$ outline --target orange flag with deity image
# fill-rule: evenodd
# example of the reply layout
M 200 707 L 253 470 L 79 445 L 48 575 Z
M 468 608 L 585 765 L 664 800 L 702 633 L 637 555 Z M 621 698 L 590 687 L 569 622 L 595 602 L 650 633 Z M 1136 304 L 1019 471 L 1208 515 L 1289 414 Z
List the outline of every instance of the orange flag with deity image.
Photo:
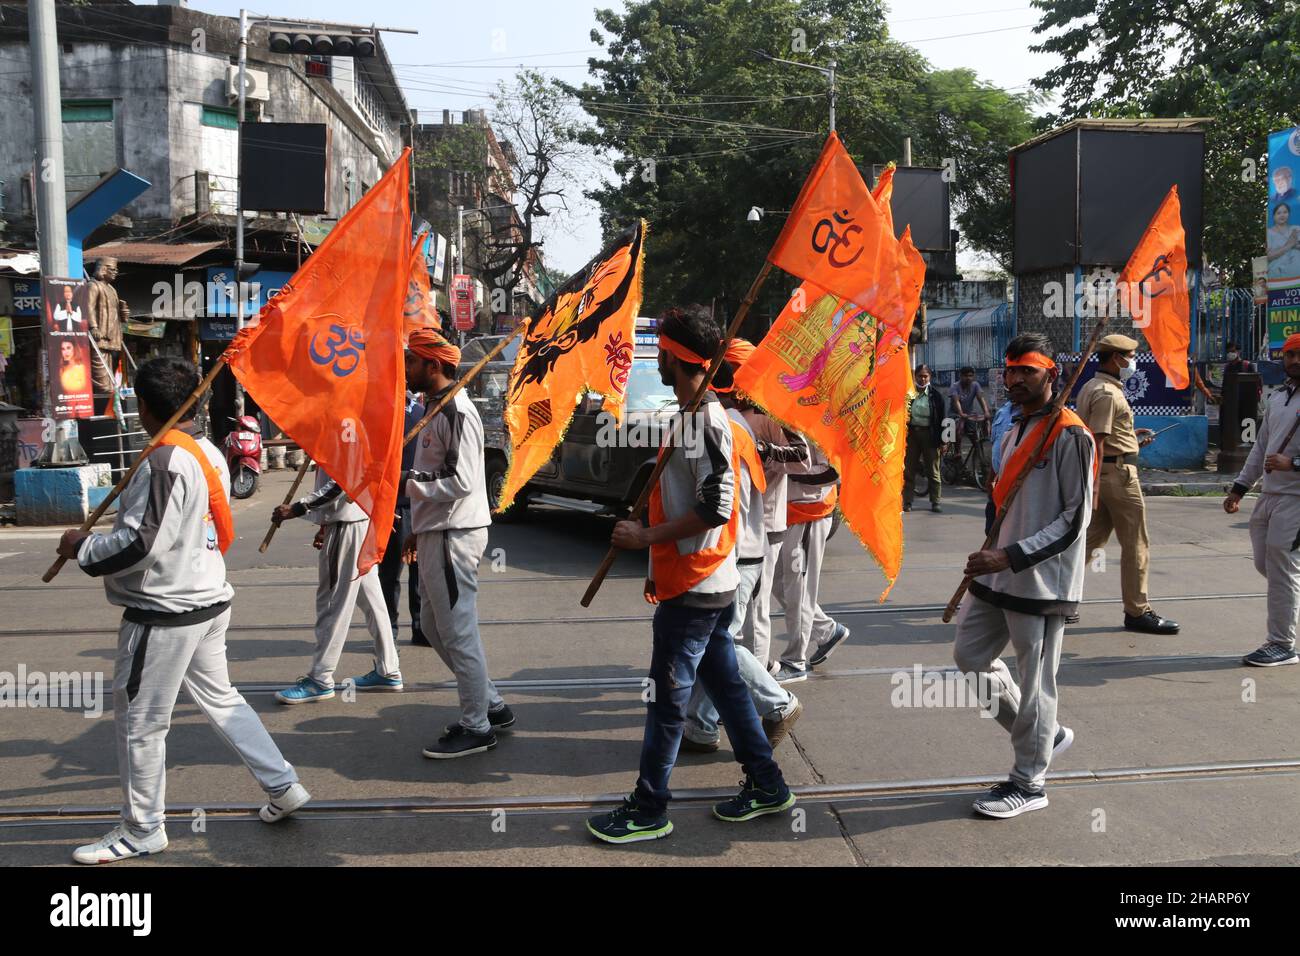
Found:
M 646 225 L 644 220 L 627 229 L 550 297 L 538 314 L 528 321 L 511 376 L 504 416 L 511 444 L 511 460 L 496 512 L 508 510 L 518 492 L 549 459 L 566 432 L 578 402 L 586 392 L 594 392 L 604 397 L 602 409 L 621 425 L 634 350 L 635 321 L 642 301 L 642 274 Z

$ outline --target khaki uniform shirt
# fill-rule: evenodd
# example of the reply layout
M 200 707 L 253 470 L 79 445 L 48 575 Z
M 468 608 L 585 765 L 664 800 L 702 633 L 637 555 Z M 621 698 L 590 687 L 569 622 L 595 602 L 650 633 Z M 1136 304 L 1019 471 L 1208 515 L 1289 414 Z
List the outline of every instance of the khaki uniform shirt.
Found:
M 1080 391 L 1076 404 L 1078 413 L 1093 433 L 1106 435 L 1102 452 L 1103 456 L 1113 456 L 1139 453 L 1140 448 L 1134 425 L 1134 417 L 1121 383 L 1118 378 L 1099 371 Z

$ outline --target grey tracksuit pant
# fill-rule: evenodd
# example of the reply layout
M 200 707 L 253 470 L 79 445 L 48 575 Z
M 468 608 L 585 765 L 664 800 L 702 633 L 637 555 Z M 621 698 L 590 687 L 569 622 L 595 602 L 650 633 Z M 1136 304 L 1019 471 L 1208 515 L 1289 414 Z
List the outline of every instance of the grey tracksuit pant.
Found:
M 1258 498 L 1248 522 L 1256 570 L 1268 580 L 1267 615 L 1268 641 L 1291 650 L 1295 649 L 1297 613 L 1300 608 L 1300 538 L 1300 495 L 1263 493 Z
M 794 702 L 794 696 L 775 680 L 764 665 L 740 642 L 742 623 L 753 606 L 752 598 L 760 582 L 763 563 L 738 565 L 739 583 L 736 594 L 735 608 L 730 631 L 737 643 L 735 654 L 739 673 L 748 690 L 756 712 L 760 718 L 780 719 Z M 688 703 L 684 735 L 699 743 L 713 743 L 719 740 L 718 713 L 701 682 L 697 680 Z
M 491 730 L 487 714 L 505 705 L 490 677 L 479 630 L 477 610 L 478 566 L 488 541 L 488 528 L 426 531 L 417 534 L 417 543 L 421 598 L 421 625 L 426 638 L 456 678 L 462 716 L 459 724 L 473 733 L 486 734 Z
M 836 622 L 822 611 L 818 603 L 820 577 L 826 544 L 833 519 L 828 517 L 790 526 L 782 545 L 772 590 L 785 611 L 787 643 L 781 654 L 782 662 L 799 669 L 807 669 L 811 649 L 829 640 L 834 634 Z
M 758 580 L 752 593 L 745 598 L 746 603 L 742 605 L 741 592 L 737 592 L 737 616 L 733 624 L 734 630 L 737 620 L 741 626 L 741 645 L 752 654 L 761 666 L 767 669 L 770 656 L 771 630 L 771 605 L 774 581 L 781 554 L 782 541 L 768 542 Z
M 400 673 L 398 655 L 376 565 L 358 579 L 356 573 L 358 556 L 367 531 L 368 521 L 326 523 L 324 540 L 318 563 L 318 586 L 316 594 L 316 648 L 310 672 L 312 678 L 326 687 L 334 687 L 334 673 L 344 648 L 355 608 L 359 604 L 374 644 L 374 668 L 384 677 L 397 677 Z
M 122 821 L 138 836 L 144 836 L 163 825 L 165 817 L 165 743 L 178 693 L 182 684 L 212 726 L 241 759 L 266 793 L 276 792 L 298 781 L 297 773 L 280 752 L 256 713 L 229 682 L 225 634 L 232 613 L 227 608 L 219 617 L 187 627 L 121 622 L 113 681 L 114 717 L 119 771 L 123 792 Z
M 1061 615 L 1043 616 L 1002 609 L 969 593 L 963 600 L 958 617 L 953 657 L 962 673 L 988 679 L 990 700 L 996 700 L 995 718 L 1011 734 L 1014 758 L 1010 779 L 1031 790 L 1043 788 L 1057 731 L 1057 672 L 1066 620 Z M 1015 651 L 1019 680 L 1018 685 L 1000 656 L 1009 641 Z

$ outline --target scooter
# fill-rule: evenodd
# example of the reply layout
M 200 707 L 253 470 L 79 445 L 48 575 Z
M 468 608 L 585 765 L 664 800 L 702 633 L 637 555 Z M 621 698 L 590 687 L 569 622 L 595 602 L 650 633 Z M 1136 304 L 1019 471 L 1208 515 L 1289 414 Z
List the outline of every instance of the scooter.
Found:
M 231 495 L 242 500 L 254 494 L 257 488 L 261 469 L 262 440 L 259 423 L 255 417 L 247 415 L 230 419 L 236 426 L 225 438 L 223 447 L 231 477 Z

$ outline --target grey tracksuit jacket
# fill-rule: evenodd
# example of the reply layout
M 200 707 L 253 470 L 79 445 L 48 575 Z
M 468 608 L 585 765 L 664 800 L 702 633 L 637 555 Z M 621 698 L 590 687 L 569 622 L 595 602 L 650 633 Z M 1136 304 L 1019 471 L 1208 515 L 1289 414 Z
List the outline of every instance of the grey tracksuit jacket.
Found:
M 160 445 L 145 459 L 120 496 L 112 532 L 91 534 L 81 544 L 77 557 L 80 567 L 91 576 L 103 577 L 109 602 L 125 608 L 124 617 L 132 622 L 177 625 L 196 624 L 217 616 L 227 608 L 234 592 L 227 580 L 224 559 L 218 547 L 215 526 L 209 518 L 208 491 L 201 464 L 184 448 Z M 229 474 L 222 454 L 210 441 L 196 434 L 196 441 L 220 476 L 227 496 L 230 488 Z
M 364 521 L 369 519 L 364 510 L 344 493 L 340 486 L 329 477 L 322 468 L 317 467 L 314 490 L 311 494 L 296 502 L 305 509 L 305 518 L 321 526 L 338 523 Z
M 1004 609 L 1040 615 L 1066 615 L 1074 613 L 1082 597 L 1086 560 L 1086 529 L 1090 521 L 1093 490 L 1092 460 L 1095 453 L 1092 437 L 1085 428 L 1071 427 L 1064 429 L 1041 462 L 1032 468 L 1001 526 L 995 548 L 1006 549 L 1010 560 L 1010 569 L 975 578 L 970 593 Z M 1047 413 L 1045 408 L 1029 416 L 1017 415 L 1000 445 L 997 473 L 1003 476 L 1007 460 L 1021 442 L 1028 440 L 1036 423 Z
M 1255 442 L 1241 472 L 1234 482 L 1233 490 L 1240 494 L 1246 494 L 1263 475 L 1262 491 L 1267 494 L 1300 495 L 1300 472 L 1275 470 L 1266 474 L 1263 469 L 1265 456 L 1278 451 L 1277 446 L 1294 425 L 1300 412 L 1300 388 L 1283 388 L 1275 389 L 1267 399 Z M 1300 454 L 1300 429 L 1283 451 L 1289 458 Z
M 437 530 L 475 529 L 490 526 L 491 519 L 484 474 L 484 432 L 479 412 L 465 390 L 461 390 L 417 436 L 413 470 L 404 486 L 410 499 L 412 528 L 415 533 Z M 429 396 L 430 403 L 436 403 L 444 393 Z

